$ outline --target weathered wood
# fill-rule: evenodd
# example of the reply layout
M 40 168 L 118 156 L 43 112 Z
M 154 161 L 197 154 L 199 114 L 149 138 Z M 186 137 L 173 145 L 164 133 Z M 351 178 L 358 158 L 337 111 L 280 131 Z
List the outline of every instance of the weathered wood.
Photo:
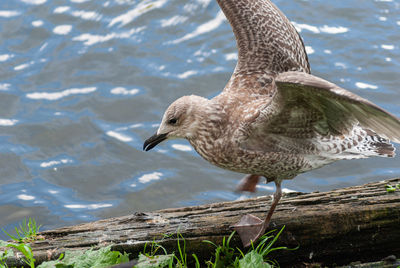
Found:
M 301 246 L 295 251 L 278 251 L 277 257 L 282 267 L 317 262 L 327 265 L 348 263 L 361 260 L 376 261 L 391 254 L 400 255 L 400 189 L 390 194 L 386 191 L 385 184 L 400 184 L 400 178 L 330 191 L 305 194 L 298 193 L 284 196 L 273 215 L 272 224 L 276 228 L 287 227 L 276 244 L 294 247 Z M 114 249 L 136 254 L 143 250 L 144 244 L 155 239 L 162 239 L 165 234 L 175 234 L 179 231 L 186 240 L 188 253 L 196 253 L 199 257 L 208 258 L 213 251 L 211 246 L 201 241 L 210 240 L 219 244 L 224 236 L 228 236 L 233 231 L 230 227 L 246 213 L 251 213 L 262 218 L 269 209 L 271 197 L 267 196 L 240 201 L 217 203 L 199 206 L 160 210 L 153 212 L 138 212 L 132 215 L 108 219 L 42 232 L 45 240 L 33 242 L 32 247 L 38 262 L 57 257 L 66 250 L 81 250 L 113 244 Z M 169 250 L 176 248 L 176 234 L 163 240 L 162 244 Z M 232 241 L 233 246 L 240 246 L 239 236 L 235 235 Z M 21 264 L 18 258 L 9 259 L 9 265 Z

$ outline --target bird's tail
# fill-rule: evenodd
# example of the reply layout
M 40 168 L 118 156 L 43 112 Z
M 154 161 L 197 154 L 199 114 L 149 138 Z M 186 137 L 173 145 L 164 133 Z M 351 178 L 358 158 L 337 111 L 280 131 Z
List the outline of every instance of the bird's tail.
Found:
M 390 157 L 394 157 L 395 155 L 395 149 L 388 139 L 386 139 L 381 137 L 374 132 L 370 130 L 366 130 L 367 135 L 366 139 L 367 143 L 370 146 L 366 147 L 374 154 L 372 156 Z
M 346 135 L 336 136 L 319 144 L 321 147 L 322 155 L 328 159 L 334 160 L 366 158 L 374 156 L 383 157 L 395 157 L 395 149 L 388 139 L 383 138 L 373 131 L 368 129 L 364 129 L 357 125 L 351 132 Z

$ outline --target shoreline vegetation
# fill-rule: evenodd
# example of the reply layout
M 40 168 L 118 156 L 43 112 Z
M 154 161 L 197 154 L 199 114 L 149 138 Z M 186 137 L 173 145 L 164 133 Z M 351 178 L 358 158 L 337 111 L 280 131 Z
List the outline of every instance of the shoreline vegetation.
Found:
M 9 267 L 6 260 L 10 257 L 15 255 L 13 249 L 22 254 L 21 258 L 24 266 L 32 268 L 50 268 L 55 267 L 59 268 L 84 267 L 118 267 L 118 264 L 130 263 L 132 267 L 143 268 L 160 267 L 194 267 L 198 268 L 202 267 L 215 268 L 223 267 L 244 268 L 261 267 L 259 268 L 279 267 L 279 263 L 275 260 L 269 258 L 268 253 L 279 250 L 296 250 L 297 248 L 290 249 L 286 247 L 272 247 L 286 226 L 283 226 L 279 232 L 272 230 L 268 232 L 260 238 L 256 247 L 253 243 L 245 255 L 241 249 L 231 247 L 230 242 L 235 233 L 234 231 L 228 238 L 224 237 L 221 245 L 217 245 L 211 241 L 207 240 L 201 241 L 215 247 L 215 252 L 210 260 L 200 260 L 194 252 L 191 259 L 188 258 L 185 239 L 180 233 L 177 233 L 177 244 L 178 252 L 168 253 L 166 249 L 162 246 L 162 240 L 158 242 L 155 240 L 145 244 L 143 249 L 135 259 L 130 262 L 129 254 L 117 251 L 113 251 L 110 246 L 103 247 L 97 250 L 91 249 L 81 252 L 68 251 L 62 254 L 55 260 L 45 261 L 36 266 L 33 252 L 30 246 L 31 242 L 43 240 L 44 236 L 38 235 L 40 227 L 36 223 L 35 219 L 29 218 L 28 222 L 26 219 L 15 230 L 16 235 L 12 235 L 3 230 L 11 239 L 9 242 L 0 240 L 0 246 L 8 249 L 0 252 L 0 268 L 4 268 Z M 170 236 L 166 235 L 163 237 L 167 238 Z
M 0 267 L 110 267 L 114 265 L 125 267 L 235 267 L 241 268 L 254 267 L 341 267 L 400 267 L 400 261 L 396 259 L 400 253 L 400 178 L 393 179 L 335 190 L 323 193 L 318 192 L 306 194 L 296 193 L 285 195 L 273 220 L 275 227 L 264 235 L 260 242 L 253 245 L 248 249 L 242 249 L 238 235 L 229 228 L 244 212 L 258 214 L 268 209 L 271 202 L 270 197 L 262 197 L 246 200 L 172 209 L 141 213 L 40 232 L 41 226 L 33 219 L 26 219 L 12 232 L 5 232 L 12 241 L 0 241 Z
M 83 267 L 110 267 L 121 268 L 126 267 L 147 268 L 178 267 L 182 268 L 186 267 L 229 268 L 267 268 L 280 267 L 278 260 L 268 258 L 269 253 L 279 250 L 297 250 L 297 248 L 290 249 L 286 247 L 273 247 L 275 242 L 277 241 L 285 226 L 278 232 L 275 230 L 270 231 L 260 238 L 258 243 L 252 245 L 245 255 L 241 249 L 231 247 L 230 242 L 235 233 L 234 231 L 228 238 L 224 237 L 221 245 L 217 245 L 210 241 L 206 240 L 202 242 L 210 244 L 216 248 L 210 260 L 203 260 L 202 264 L 196 254 L 192 254 L 192 259 L 188 258 L 185 239 L 181 234 L 177 233 L 177 244 L 178 252 L 169 253 L 159 242 L 153 241 L 145 245 L 142 252 L 135 258 L 131 262 L 129 255 L 125 252 L 114 251 L 108 246 L 95 250 L 91 249 L 81 252 L 68 251 L 60 255 L 57 260 L 46 261 L 36 266 L 32 250 L 28 242 L 44 239 L 38 233 L 40 226 L 36 226 L 35 220 L 29 217 L 27 225 L 25 219 L 20 227 L 15 229 L 17 236 L 13 236 L 6 232 L 13 242 L 8 242 L 0 240 L 0 245 L 10 249 L 0 253 L 0 268 L 7 268 L 7 257 L 14 255 L 13 248 L 23 254 L 24 267 L 36 268 L 50 268 L 55 267 L 60 268 Z M 380 267 L 400 267 L 400 259 L 396 259 L 395 255 L 391 255 L 377 262 L 366 263 L 356 262 L 341 267 L 367 268 Z M 304 263 L 304 267 L 324 267 L 317 263 Z

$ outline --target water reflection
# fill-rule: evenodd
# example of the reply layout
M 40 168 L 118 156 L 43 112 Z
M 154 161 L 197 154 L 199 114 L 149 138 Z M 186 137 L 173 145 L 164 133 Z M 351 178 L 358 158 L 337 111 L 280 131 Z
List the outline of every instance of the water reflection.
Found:
M 75 94 L 87 94 L 95 91 L 98 89 L 95 87 L 89 87 L 87 88 L 77 88 L 67 89 L 60 92 L 50 92 L 52 93 L 46 92 L 37 92 L 29 93 L 25 96 L 28 98 L 38 100 L 57 100 L 64 97 Z

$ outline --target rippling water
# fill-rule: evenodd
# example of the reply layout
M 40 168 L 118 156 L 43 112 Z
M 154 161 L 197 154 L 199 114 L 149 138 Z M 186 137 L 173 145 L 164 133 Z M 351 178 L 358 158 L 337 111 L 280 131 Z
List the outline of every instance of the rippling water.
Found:
M 161 144 L 153 151 L 144 154 L 141 149 L 143 140 L 155 131 L 166 107 L 175 99 L 186 94 L 195 94 L 212 98 L 224 87 L 235 65 L 237 56 L 233 34 L 218 6 L 214 0 L 123 0 L 105 1 L 83 0 L 1 0 L 0 5 L 0 202 L 0 226 L 9 230 L 25 217 L 33 217 L 47 229 L 144 210 L 149 210 L 237 199 L 243 197 L 232 192 L 242 175 L 215 168 L 199 157 L 185 141 L 172 141 Z M 369 99 L 400 117 L 399 91 L 400 57 L 399 43 L 400 21 L 400 9 L 398 1 L 380 0 L 312 1 L 299 0 L 289 1 L 279 0 L 275 2 L 291 20 L 304 38 L 313 73 Z M 366 160 L 341 162 L 301 175 L 283 185 L 290 190 L 305 191 L 325 190 L 392 177 L 400 176 L 400 157 L 393 159 L 375 158 Z M 269 184 L 259 186 L 259 195 L 271 194 L 274 188 Z

